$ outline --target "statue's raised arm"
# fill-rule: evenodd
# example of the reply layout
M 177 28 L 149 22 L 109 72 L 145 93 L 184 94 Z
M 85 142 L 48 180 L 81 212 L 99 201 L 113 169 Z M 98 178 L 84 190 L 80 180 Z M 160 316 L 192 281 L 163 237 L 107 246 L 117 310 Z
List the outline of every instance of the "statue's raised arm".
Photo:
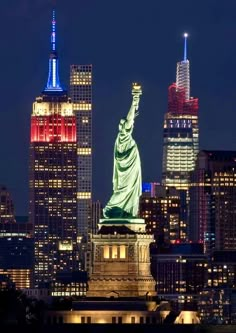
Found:
M 134 82 L 132 89 L 133 100 L 129 111 L 126 117 L 120 120 L 118 134 L 115 142 L 114 153 L 113 184 L 113 193 L 109 201 L 103 211 L 104 218 L 123 218 L 138 217 L 139 198 L 141 194 L 141 166 L 138 148 L 132 136 L 134 124 L 134 118 L 138 115 L 138 111 L 140 96 L 142 93 L 141 86 Z
M 142 93 L 141 87 L 139 84 L 135 83 L 133 83 L 132 92 L 133 98 L 130 110 L 129 111 L 126 118 L 126 127 L 129 128 L 132 126 L 133 126 L 135 117 L 138 115 L 138 110 L 139 106 L 140 96 Z

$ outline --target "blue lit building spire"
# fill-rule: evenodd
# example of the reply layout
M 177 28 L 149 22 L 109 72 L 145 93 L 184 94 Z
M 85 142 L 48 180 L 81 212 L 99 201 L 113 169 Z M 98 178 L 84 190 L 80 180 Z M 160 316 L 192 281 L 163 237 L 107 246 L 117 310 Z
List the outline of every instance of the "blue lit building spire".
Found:
M 187 59 L 187 43 L 188 33 L 184 33 L 184 57 L 183 61 L 185 61 L 186 63 Z
M 44 92 L 59 92 L 64 90 L 61 86 L 59 76 L 59 72 L 58 68 L 59 66 L 59 62 L 57 53 L 56 48 L 56 19 L 55 10 L 53 10 L 52 19 L 51 40 L 51 50 L 49 60 L 49 68 L 47 84 L 44 90 Z

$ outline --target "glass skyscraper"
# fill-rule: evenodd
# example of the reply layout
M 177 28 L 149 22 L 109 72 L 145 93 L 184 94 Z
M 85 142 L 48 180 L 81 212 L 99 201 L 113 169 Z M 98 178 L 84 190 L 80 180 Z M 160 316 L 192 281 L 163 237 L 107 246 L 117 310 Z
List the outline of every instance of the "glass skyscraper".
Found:
M 170 85 L 168 89 L 168 109 L 165 115 L 164 122 L 163 154 L 162 177 L 162 184 L 169 187 L 174 187 L 180 191 L 181 207 L 181 224 L 187 229 L 186 240 L 188 239 L 188 231 L 189 207 L 188 209 L 189 197 L 190 174 L 194 169 L 199 148 L 198 106 L 198 99 L 190 96 L 190 64 L 187 58 L 187 34 L 185 34 L 184 52 L 184 56 L 183 60 L 177 63 L 176 82 Z
M 190 76 L 189 61 L 187 58 L 187 35 L 185 35 L 184 59 L 177 63 L 176 82 L 170 85 L 168 91 L 168 109 L 164 119 L 164 131 L 163 154 L 163 169 L 162 176 L 163 184 L 167 186 L 173 186 L 180 190 L 188 190 L 190 181 L 190 172 L 194 170 L 197 155 L 199 148 L 198 112 L 198 99 L 190 97 Z

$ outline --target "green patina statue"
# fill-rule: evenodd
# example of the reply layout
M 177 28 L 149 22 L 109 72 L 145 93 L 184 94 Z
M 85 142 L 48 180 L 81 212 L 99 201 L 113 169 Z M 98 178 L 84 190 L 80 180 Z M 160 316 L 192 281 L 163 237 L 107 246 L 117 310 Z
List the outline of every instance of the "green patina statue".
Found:
M 114 151 L 113 185 L 113 193 L 109 201 L 103 211 L 104 218 L 128 218 L 137 217 L 139 206 L 139 198 L 142 192 L 141 183 L 141 165 L 139 153 L 137 145 L 132 136 L 134 125 L 134 118 L 138 115 L 138 111 L 140 96 L 142 93 L 141 86 L 134 82 L 132 91 L 133 99 L 130 109 L 126 117 L 120 120 L 119 127 L 119 131 L 115 142 Z

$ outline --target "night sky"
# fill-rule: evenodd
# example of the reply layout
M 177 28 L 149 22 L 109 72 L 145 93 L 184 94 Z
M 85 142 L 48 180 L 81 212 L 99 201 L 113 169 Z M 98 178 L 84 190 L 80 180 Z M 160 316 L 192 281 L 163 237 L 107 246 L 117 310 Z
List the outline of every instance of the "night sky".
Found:
M 188 52 L 191 74 L 191 96 L 199 98 L 200 140 L 200 149 L 213 149 L 236 150 L 235 130 L 236 116 L 236 1 L 198 0 L 199 1 L 182 0 L 58 0 L 56 6 L 57 14 L 57 38 L 60 63 L 60 76 L 62 84 L 68 89 L 70 64 L 93 64 L 93 100 L 94 104 L 93 121 L 93 147 L 94 151 L 93 170 L 93 182 L 94 200 L 100 199 L 105 205 L 112 191 L 113 146 L 117 131 L 119 119 L 128 113 L 131 101 L 131 83 L 136 80 L 143 85 L 143 93 L 140 105 L 140 113 L 136 121 L 133 135 L 139 147 L 142 163 L 143 181 L 160 181 L 162 153 L 162 130 L 164 114 L 167 108 L 167 95 L 168 85 L 175 81 L 176 63 L 183 58 L 183 32 L 189 32 Z M 17 215 L 28 215 L 28 170 L 30 117 L 34 100 L 41 92 L 46 84 L 50 46 L 50 23 L 53 0 L 0 0 L 0 7 L 0 92 L 1 96 L 0 115 L 0 183 L 6 185 L 12 194 Z

